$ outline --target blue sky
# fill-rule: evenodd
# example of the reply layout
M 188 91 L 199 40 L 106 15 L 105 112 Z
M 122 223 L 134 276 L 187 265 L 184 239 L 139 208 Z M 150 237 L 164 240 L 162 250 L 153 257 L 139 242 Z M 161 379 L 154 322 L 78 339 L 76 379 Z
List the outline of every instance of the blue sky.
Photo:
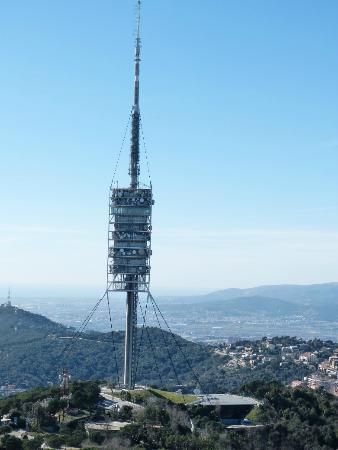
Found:
M 337 169 L 338 157 L 337 30 L 338 4 L 335 0 L 315 1 L 239 0 L 183 1 L 143 0 L 142 16 L 141 104 L 144 130 L 155 196 L 152 274 L 153 289 L 158 292 L 189 292 L 277 283 L 307 283 L 338 281 L 338 184 Z M 0 148 L 2 167 L 0 182 L 0 287 L 10 285 L 23 295 L 26 291 L 52 293 L 58 285 L 65 295 L 71 289 L 100 291 L 105 282 L 106 237 L 108 189 L 132 102 L 134 26 L 135 10 L 134 0 L 16 0 L 0 5 Z M 129 134 L 118 169 L 120 184 L 127 183 Z M 148 180 L 143 163 L 143 179 Z

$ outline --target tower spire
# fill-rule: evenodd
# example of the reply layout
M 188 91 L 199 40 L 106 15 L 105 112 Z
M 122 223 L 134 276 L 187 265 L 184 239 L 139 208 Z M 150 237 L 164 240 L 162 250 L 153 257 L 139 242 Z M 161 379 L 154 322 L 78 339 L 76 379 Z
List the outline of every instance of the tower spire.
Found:
M 137 32 L 135 46 L 135 68 L 134 91 L 134 101 L 132 113 L 131 141 L 129 174 L 131 178 L 130 188 L 134 189 L 138 189 L 138 179 L 140 171 L 139 158 L 139 147 L 140 125 L 139 93 L 139 85 L 140 63 L 140 51 L 141 47 L 140 28 L 141 0 L 137 0 Z

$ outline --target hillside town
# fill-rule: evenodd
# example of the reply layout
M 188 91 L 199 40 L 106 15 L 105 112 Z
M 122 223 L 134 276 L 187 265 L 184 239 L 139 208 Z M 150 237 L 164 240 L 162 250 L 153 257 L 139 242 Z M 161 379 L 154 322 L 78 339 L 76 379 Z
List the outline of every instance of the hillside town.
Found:
M 300 379 L 296 378 L 290 382 L 290 387 L 308 387 L 315 390 L 321 388 L 334 395 L 338 396 L 338 345 L 330 341 L 322 341 L 317 339 L 310 341 L 305 341 L 301 339 L 284 337 L 276 338 L 264 338 L 258 341 L 240 341 L 230 344 L 219 344 L 216 348 L 216 353 L 227 357 L 225 365 L 225 369 L 250 369 L 254 370 L 266 366 L 272 366 L 278 370 L 288 369 L 297 373 L 297 366 L 305 367 L 308 374 Z

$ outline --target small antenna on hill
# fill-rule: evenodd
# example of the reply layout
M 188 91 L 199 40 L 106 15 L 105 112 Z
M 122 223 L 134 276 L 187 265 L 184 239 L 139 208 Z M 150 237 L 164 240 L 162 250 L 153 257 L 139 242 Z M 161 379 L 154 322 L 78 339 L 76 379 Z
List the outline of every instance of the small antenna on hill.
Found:
M 11 290 L 12 289 L 8 288 L 7 303 L 8 306 L 11 306 Z

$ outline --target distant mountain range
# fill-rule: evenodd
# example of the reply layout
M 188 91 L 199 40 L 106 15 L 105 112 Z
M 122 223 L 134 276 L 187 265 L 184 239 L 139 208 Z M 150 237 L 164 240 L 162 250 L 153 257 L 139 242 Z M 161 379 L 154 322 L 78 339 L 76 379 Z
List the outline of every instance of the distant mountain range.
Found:
M 324 284 L 304 285 L 288 285 L 262 286 L 246 289 L 227 289 L 213 292 L 205 295 L 184 297 L 161 297 L 160 301 L 166 311 L 177 309 L 179 304 L 182 311 L 194 309 L 196 311 L 215 311 L 217 310 L 230 316 L 235 315 L 260 314 L 269 315 L 275 317 L 293 315 L 300 315 L 315 318 L 321 320 L 338 321 L 338 283 L 328 283 Z

